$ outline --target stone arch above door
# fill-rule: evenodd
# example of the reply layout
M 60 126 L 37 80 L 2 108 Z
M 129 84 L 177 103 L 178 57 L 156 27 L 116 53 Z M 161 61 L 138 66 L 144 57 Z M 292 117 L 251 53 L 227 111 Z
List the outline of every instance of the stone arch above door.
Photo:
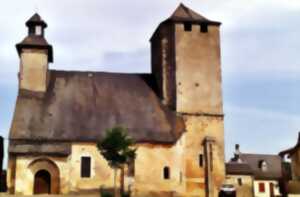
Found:
M 51 178 L 50 181 L 50 193 L 53 194 L 59 194 L 60 192 L 60 174 L 59 169 L 55 163 L 51 160 L 47 158 L 39 158 L 30 163 L 28 167 L 32 173 L 32 174 L 34 178 L 36 174 L 37 173 L 42 170 L 49 172 Z M 33 177 L 32 189 L 33 193 L 34 191 L 34 183 L 35 181 Z

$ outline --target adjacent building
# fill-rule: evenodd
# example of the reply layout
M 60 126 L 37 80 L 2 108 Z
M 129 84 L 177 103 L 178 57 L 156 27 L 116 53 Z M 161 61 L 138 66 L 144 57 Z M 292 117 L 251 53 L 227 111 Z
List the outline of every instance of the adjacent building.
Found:
M 10 194 L 23 194 L 27 195 L 44 193 L 59 194 L 80 193 L 98 191 L 100 187 L 107 188 L 113 187 L 113 172 L 97 149 L 96 144 L 105 134 L 105 129 L 120 125 L 127 127 L 130 135 L 136 141 L 137 157 L 133 165 L 133 173 L 126 172 L 125 181 L 133 196 L 199 196 L 216 197 L 225 177 L 224 152 L 224 126 L 221 77 L 220 38 L 220 23 L 206 18 L 181 4 L 172 15 L 161 23 L 155 31 L 151 39 L 152 74 L 125 74 L 119 73 L 66 71 L 49 69 L 49 64 L 54 62 L 54 49 L 45 39 L 46 22 L 36 13 L 26 23 L 28 30 L 28 36 L 16 46 L 20 58 L 19 89 L 9 137 L 8 186 Z
M 242 196 L 268 197 L 277 196 L 281 196 L 280 183 L 283 176 L 283 171 L 281 158 L 277 155 L 261 154 L 257 154 L 241 153 L 239 149 L 239 145 L 236 145 L 236 149 L 234 157 L 231 160 L 226 166 L 226 182 L 227 180 L 232 184 L 236 185 L 237 192 L 242 191 L 247 191 L 247 193 L 242 192 Z M 250 188 L 252 185 L 252 192 L 250 192 Z

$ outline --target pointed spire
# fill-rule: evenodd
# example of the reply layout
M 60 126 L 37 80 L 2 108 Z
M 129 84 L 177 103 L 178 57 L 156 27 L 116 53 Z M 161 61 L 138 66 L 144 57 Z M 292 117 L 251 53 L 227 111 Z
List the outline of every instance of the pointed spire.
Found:
M 208 19 L 196 12 L 186 6 L 182 3 L 181 3 L 174 12 L 168 19 L 169 20 L 176 22 L 190 22 L 203 23 L 214 24 L 219 25 L 220 23 L 221 22 L 212 21 Z
M 26 26 L 28 27 L 36 25 L 42 25 L 44 29 L 45 28 L 47 27 L 47 25 L 44 20 L 42 20 L 41 16 L 37 13 L 36 13 L 26 22 Z

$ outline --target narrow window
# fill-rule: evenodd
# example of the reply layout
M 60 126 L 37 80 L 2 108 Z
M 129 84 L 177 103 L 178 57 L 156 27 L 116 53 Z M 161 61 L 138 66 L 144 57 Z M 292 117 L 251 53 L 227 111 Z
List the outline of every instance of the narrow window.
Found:
M 199 157 L 199 167 L 203 167 L 203 154 L 200 154 Z
M 206 24 L 201 24 L 200 27 L 202 33 L 207 33 L 208 31 L 208 25 Z
M 187 31 L 192 31 L 192 24 L 190 23 L 184 23 L 184 30 Z
M 128 176 L 130 177 L 134 177 L 135 175 L 135 164 L 134 160 L 130 162 L 128 166 Z
M 91 177 L 91 158 L 89 157 L 81 157 L 81 177 L 86 178 Z
M 31 35 L 35 33 L 35 29 L 32 27 L 30 27 L 29 30 L 29 34 Z
M 259 183 L 259 191 L 260 193 L 264 193 L 265 191 L 265 184 L 263 183 Z
M 170 179 L 170 171 L 169 167 L 164 167 L 163 171 L 164 179 Z
M 210 168 L 212 172 L 213 170 L 213 148 L 212 144 L 209 144 L 210 150 L 209 149 L 210 159 Z
M 242 178 L 238 178 L 238 185 L 241 186 L 243 185 L 242 180 Z
M 42 26 L 36 26 L 36 30 L 35 31 L 36 35 L 41 36 L 42 34 Z

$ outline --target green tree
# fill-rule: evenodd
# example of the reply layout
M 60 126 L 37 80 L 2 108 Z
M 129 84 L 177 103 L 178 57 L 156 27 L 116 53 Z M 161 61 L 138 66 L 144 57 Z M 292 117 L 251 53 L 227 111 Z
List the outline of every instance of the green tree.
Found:
M 106 134 L 104 138 L 100 141 L 97 144 L 98 150 L 107 161 L 111 168 L 113 168 L 114 172 L 114 196 L 116 197 L 118 192 L 117 191 L 116 183 L 117 175 L 117 169 L 121 170 L 121 176 L 120 180 L 121 192 L 122 196 L 124 193 L 124 167 L 134 160 L 136 156 L 136 148 L 133 147 L 134 143 L 134 140 L 128 136 L 128 131 L 126 128 L 117 126 L 119 127 L 114 127 L 106 130 Z

